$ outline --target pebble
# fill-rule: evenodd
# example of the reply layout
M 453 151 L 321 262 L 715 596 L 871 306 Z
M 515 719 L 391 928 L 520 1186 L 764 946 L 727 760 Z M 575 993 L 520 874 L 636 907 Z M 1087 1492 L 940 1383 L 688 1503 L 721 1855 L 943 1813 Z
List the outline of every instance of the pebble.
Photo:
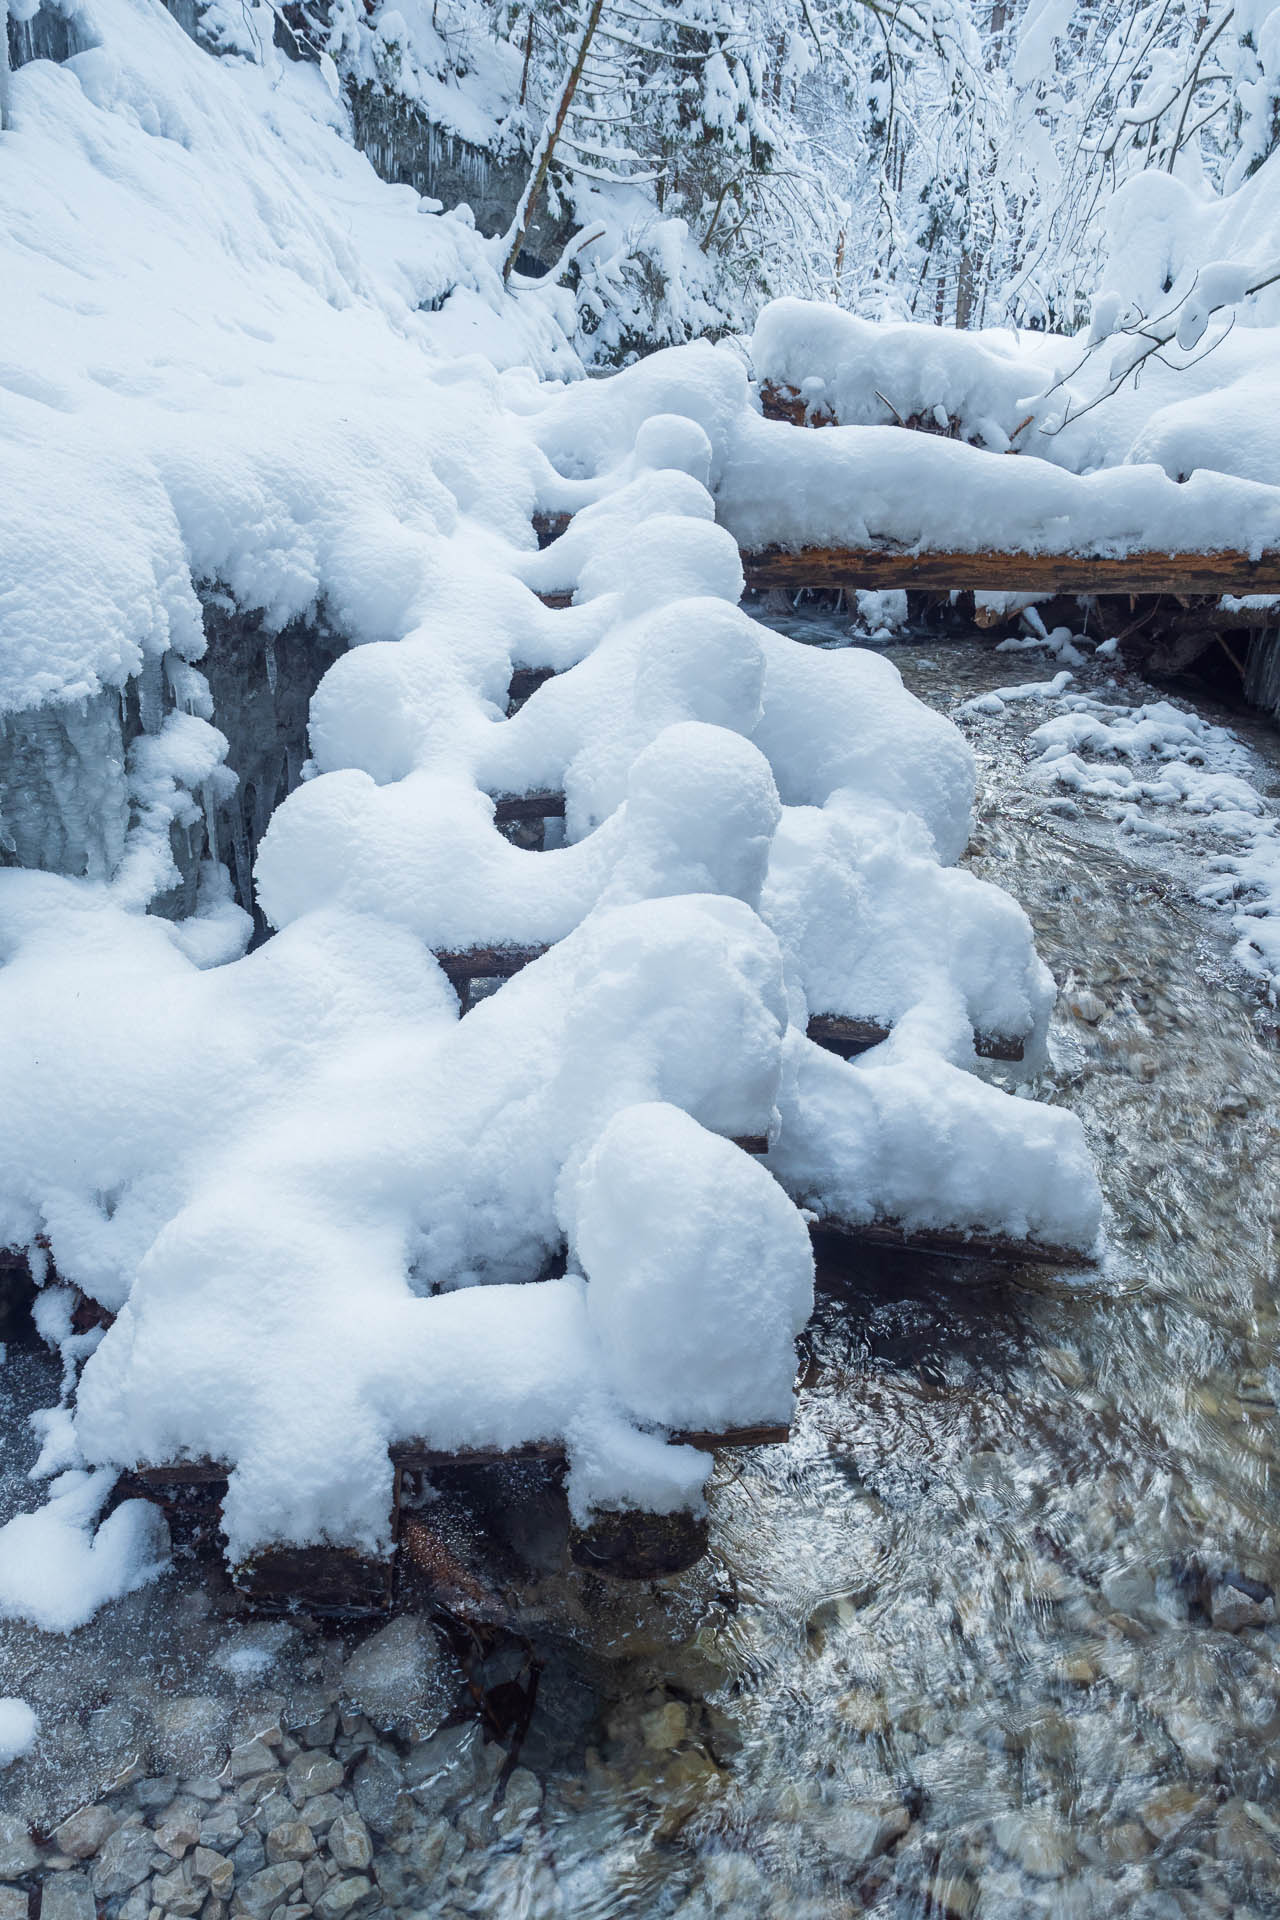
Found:
M 854 1688 L 841 1695 L 835 1703 L 835 1711 L 841 1721 L 849 1730 L 864 1736 L 869 1736 L 882 1733 L 887 1729 L 889 1722 L 888 1710 L 882 1697 L 868 1688 Z
M 1175 1782 L 1154 1792 L 1139 1810 L 1142 1822 L 1157 1842 L 1164 1842 L 1176 1837 L 1207 1805 L 1205 1799 L 1180 1782 Z
M 646 1747 L 656 1751 L 668 1751 L 678 1746 L 688 1733 L 688 1710 L 681 1702 L 672 1701 L 641 1716 L 641 1732 Z
M 319 1795 L 331 1792 L 343 1783 L 344 1769 L 340 1762 L 327 1753 L 306 1751 L 296 1756 L 289 1764 L 285 1777 L 289 1793 L 295 1805 L 300 1807 L 305 1801 Z
M 9 1886 L 0 1886 L 0 1920 L 27 1920 L 29 1905 L 27 1889 Z
M 264 1867 L 237 1885 L 231 1904 L 232 1915 L 245 1915 L 250 1920 L 266 1920 L 276 1907 L 285 1904 L 287 1896 L 301 1886 L 303 1868 L 293 1860 Z
M 98 1851 L 105 1841 L 121 1824 L 121 1815 L 105 1804 L 95 1803 L 81 1808 L 56 1828 L 52 1837 L 61 1852 L 69 1858 L 78 1861 L 88 1859 Z
M 359 1872 L 369 1867 L 373 1856 L 372 1842 L 366 1822 L 358 1812 L 344 1810 L 329 1828 L 327 1840 L 328 1851 L 339 1867 L 349 1872 Z
M 154 1850 L 154 1836 L 142 1824 L 126 1824 L 110 1835 L 98 1855 L 92 1871 L 92 1882 L 95 1894 L 102 1900 L 129 1893 L 148 1876 Z
M 155 1876 L 150 1884 L 153 1903 L 166 1913 L 176 1916 L 176 1920 L 194 1920 L 204 1903 L 208 1891 L 201 1885 L 197 1885 L 183 1867 L 179 1867 L 169 1874 Z
M 174 1803 L 166 1812 L 162 1821 L 155 1830 L 156 1845 L 172 1857 L 180 1859 L 198 1842 L 205 1811 L 196 1801 Z
M 335 1881 L 317 1901 L 315 1910 L 320 1920 L 346 1920 L 374 1897 L 374 1889 L 371 1880 L 363 1875 L 354 1875 Z
M 325 1793 L 305 1801 L 299 1811 L 299 1816 L 314 1832 L 323 1833 L 343 1811 L 343 1804 L 334 1793 Z
M 996 1816 L 992 1823 L 992 1830 L 998 1846 L 1028 1874 L 1039 1879 L 1060 1879 L 1078 1858 L 1078 1850 L 1071 1832 L 1057 1816 L 1041 1810 L 1033 1809 Z
M 310 1826 L 300 1820 L 295 1819 L 273 1827 L 266 1836 L 265 1851 L 268 1864 L 278 1864 L 284 1861 L 298 1861 L 308 1859 L 316 1850 L 317 1842 Z
M 234 1781 L 241 1781 L 274 1769 L 276 1765 L 276 1757 L 270 1746 L 261 1738 L 255 1737 L 232 1748 L 228 1762 L 229 1776 Z
M 25 1822 L 11 1816 L 0 1815 L 0 1879 L 17 1878 L 32 1871 L 38 1861 L 38 1852 L 30 1838 Z
M 95 1920 L 96 1906 L 94 1894 L 88 1875 L 82 1871 L 70 1871 L 45 1880 L 42 1892 L 41 1920 Z
M 930 1911 L 947 1916 L 949 1920 L 969 1920 L 978 1910 L 979 1890 L 972 1880 L 962 1874 L 938 1873 L 929 1881 L 927 1892 Z
M 192 1874 L 206 1882 L 215 1896 L 220 1898 L 230 1893 L 234 1880 L 235 1870 L 233 1860 L 203 1845 L 197 1847 L 191 1858 Z
M 404 1794 L 403 1778 L 394 1761 L 382 1749 L 374 1749 L 359 1762 L 352 1777 L 352 1787 L 357 1806 L 367 1825 L 380 1835 L 392 1832 Z

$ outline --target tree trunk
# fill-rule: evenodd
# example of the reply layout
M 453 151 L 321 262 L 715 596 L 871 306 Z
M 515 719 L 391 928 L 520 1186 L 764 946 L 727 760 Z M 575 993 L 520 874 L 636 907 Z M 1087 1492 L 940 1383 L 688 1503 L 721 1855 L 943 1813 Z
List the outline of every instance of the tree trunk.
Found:
M 508 279 L 524 242 L 532 217 L 581 77 L 603 8 L 604 0 L 592 0 L 586 23 L 554 117 L 545 132 L 529 183 L 516 214 L 503 267 L 503 280 Z

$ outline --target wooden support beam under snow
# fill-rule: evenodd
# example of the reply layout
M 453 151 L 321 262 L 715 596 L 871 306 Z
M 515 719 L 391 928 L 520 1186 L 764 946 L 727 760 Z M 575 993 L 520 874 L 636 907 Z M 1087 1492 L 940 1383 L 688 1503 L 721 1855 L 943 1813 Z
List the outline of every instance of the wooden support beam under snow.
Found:
M 847 1059 L 875 1047 L 888 1038 L 891 1030 L 889 1026 L 844 1015 L 816 1014 L 810 1016 L 807 1026 L 807 1037 L 814 1043 Z M 980 1057 L 1002 1061 L 1021 1061 L 1025 1054 L 1023 1037 L 979 1032 L 974 1035 L 974 1050 Z
M 746 585 L 754 590 L 850 589 L 1000 592 L 1045 595 L 1061 592 L 1083 595 L 1118 594 L 1237 595 L 1280 594 L 1280 552 L 1269 552 L 1256 561 L 1241 552 L 1219 551 L 1213 553 L 1140 551 L 1122 557 L 1080 554 L 999 551 L 914 551 L 886 542 L 864 547 L 811 546 L 795 550 L 772 547 L 742 554 Z

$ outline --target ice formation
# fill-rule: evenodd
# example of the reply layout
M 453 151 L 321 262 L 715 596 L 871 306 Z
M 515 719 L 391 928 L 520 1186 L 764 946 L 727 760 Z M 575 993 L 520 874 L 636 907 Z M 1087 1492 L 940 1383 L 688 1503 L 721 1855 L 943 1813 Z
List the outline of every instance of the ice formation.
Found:
M 0 876 L 0 1244 L 32 1248 L 69 1373 L 67 1414 L 45 1436 L 50 1503 L 0 1532 L 0 1604 L 60 1629 L 154 1571 L 162 1553 L 148 1511 L 122 1505 L 94 1530 L 117 1467 L 204 1457 L 231 1469 L 223 1518 L 233 1559 L 280 1539 L 387 1549 L 393 1444 L 451 1449 L 563 1442 L 575 1510 L 696 1504 L 709 1464 L 680 1434 L 786 1420 L 813 1277 L 804 1209 L 843 1220 L 1028 1236 L 1087 1253 L 1099 1235 L 1100 1197 L 1076 1120 L 981 1079 L 974 1033 L 1016 1036 L 1035 1070 L 1052 993 L 1020 909 L 954 866 L 968 839 L 975 765 L 964 739 L 871 654 L 821 655 L 759 627 L 741 609 L 737 538 L 816 531 L 849 477 L 826 435 L 779 437 L 753 411 L 741 360 L 705 344 L 659 354 L 610 380 L 572 382 L 553 294 L 504 294 L 483 241 L 374 178 L 337 136 L 319 76 L 293 73 L 267 101 L 257 71 L 209 61 L 142 0 L 83 0 L 89 52 L 17 73 L 0 190 L 18 236 L 24 327 L 0 381 L 1 559 L 11 581 L 0 691 L 9 726 L 52 714 L 43 781 L 4 792 L 14 858 Z M 256 885 L 275 935 L 255 951 L 215 859 L 207 862 L 196 913 L 175 923 L 144 911 L 174 881 L 173 849 L 232 775 L 203 676 L 196 582 L 212 579 L 276 628 L 322 605 L 351 642 L 312 701 L 310 765 L 264 835 Z M 549 949 L 464 1017 L 434 954 L 502 943 Z M 563 844 L 533 852 L 494 826 L 497 796 L 563 793 Z M 806 1039 L 810 1012 L 874 1017 L 891 1038 L 850 1065 Z M 138 711 L 128 754 L 80 750 L 125 689 Z M 108 1330 L 71 1331 L 72 1287 L 116 1315 Z M 573 513 L 561 539 L 535 553 L 534 511 Z M 508 719 L 513 669 L 555 670 Z M 915 484 L 892 452 L 875 479 L 885 501 Z M 440 312 L 420 311 L 444 277 L 457 287 Z

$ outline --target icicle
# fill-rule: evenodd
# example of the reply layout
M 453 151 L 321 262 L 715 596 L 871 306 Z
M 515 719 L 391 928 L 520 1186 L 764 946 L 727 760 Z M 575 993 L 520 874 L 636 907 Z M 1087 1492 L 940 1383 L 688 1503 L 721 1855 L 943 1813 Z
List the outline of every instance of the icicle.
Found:
M 277 684 L 277 662 L 274 636 L 268 635 L 265 640 L 264 655 L 268 685 L 273 698 L 276 694 Z

